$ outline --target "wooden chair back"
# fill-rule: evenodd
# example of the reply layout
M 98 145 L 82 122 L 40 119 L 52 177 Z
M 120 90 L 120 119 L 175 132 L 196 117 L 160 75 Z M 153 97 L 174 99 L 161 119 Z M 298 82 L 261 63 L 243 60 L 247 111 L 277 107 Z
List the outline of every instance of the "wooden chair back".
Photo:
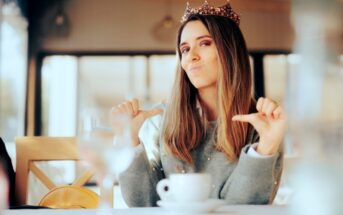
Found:
M 28 188 L 28 178 L 30 170 L 50 191 L 57 186 L 35 163 L 35 161 L 43 161 L 72 160 L 76 161 L 79 160 L 78 151 L 77 153 L 76 137 L 54 137 L 34 136 L 16 137 L 16 179 L 15 183 L 17 204 L 20 205 L 27 204 Z M 86 170 L 79 178 L 74 181 L 72 185 L 82 187 L 86 182 L 90 180 L 93 174 L 90 170 Z M 112 197 L 113 199 L 113 192 Z

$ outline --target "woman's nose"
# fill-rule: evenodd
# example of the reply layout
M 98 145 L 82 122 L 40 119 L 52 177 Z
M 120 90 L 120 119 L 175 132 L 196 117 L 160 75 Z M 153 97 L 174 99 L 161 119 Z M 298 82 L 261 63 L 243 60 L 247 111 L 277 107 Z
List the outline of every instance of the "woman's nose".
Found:
M 195 48 L 191 48 L 193 49 L 190 49 L 189 53 L 189 57 L 192 62 L 195 61 L 199 60 L 200 58 L 200 57 L 196 49 Z

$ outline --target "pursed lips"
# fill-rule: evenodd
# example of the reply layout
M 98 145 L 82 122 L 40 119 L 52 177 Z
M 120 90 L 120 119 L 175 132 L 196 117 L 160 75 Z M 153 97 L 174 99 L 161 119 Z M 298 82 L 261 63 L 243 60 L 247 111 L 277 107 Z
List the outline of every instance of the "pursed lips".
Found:
M 200 65 L 194 65 L 196 66 L 191 66 L 189 72 L 193 73 L 201 69 L 202 66 Z

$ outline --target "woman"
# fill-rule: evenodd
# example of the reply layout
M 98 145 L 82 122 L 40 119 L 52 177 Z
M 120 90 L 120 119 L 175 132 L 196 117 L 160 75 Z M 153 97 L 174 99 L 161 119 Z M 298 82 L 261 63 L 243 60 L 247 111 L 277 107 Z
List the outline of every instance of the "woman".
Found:
M 210 7 L 206 2 L 202 7 L 195 9 L 187 8 L 182 25 L 179 30 L 177 40 L 177 51 L 180 63 L 173 88 L 172 97 L 167 106 L 161 109 L 141 110 L 137 100 L 128 101 L 118 106 L 113 108 L 113 114 L 130 114 L 132 118 L 132 138 L 137 151 L 137 156 L 127 171 L 123 172 L 119 178 L 123 196 L 129 206 L 154 206 L 159 198 L 155 190 L 157 182 L 173 173 L 207 172 L 211 174 L 213 183 L 210 197 L 224 199 L 230 204 L 264 204 L 272 202 L 276 192 L 280 178 L 282 166 L 282 155 L 280 151 L 286 123 L 283 109 L 270 99 L 260 98 L 257 103 L 253 100 L 252 80 L 247 50 L 243 36 L 238 26 L 240 18 L 233 11 L 229 4 L 219 8 Z M 143 145 L 153 142 L 158 146 L 153 159 L 148 159 L 147 151 Z M 138 133 L 142 126 L 150 131 L 139 139 Z M 163 121 L 157 122 L 163 114 Z

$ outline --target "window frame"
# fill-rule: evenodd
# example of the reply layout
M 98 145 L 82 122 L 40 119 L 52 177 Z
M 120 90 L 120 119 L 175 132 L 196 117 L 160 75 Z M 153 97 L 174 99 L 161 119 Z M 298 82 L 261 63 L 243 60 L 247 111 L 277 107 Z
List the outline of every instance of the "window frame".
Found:
M 68 55 L 73 56 L 78 58 L 88 56 L 138 56 L 144 56 L 148 58 L 154 55 L 175 55 L 175 51 L 42 51 L 36 55 L 36 60 L 37 70 L 35 80 L 36 78 L 35 93 L 35 110 L 34 135 L 42 135 L 42 71 L 43 61 L 45 57 L 59 55 Z M 255 99 L 265 96 L 264 71 L 263 59 L 265 55 L 278 55 L 283 54 L 287 55 L 293 53 L 288 50 L 250 50 L 249 53 L 253 60 L 252 70 L 253 70 L 254 91 L 254 95 Z M 148 69 L 146 80 L 147 85 L 149 86 L 149 71 Z M 149 60 L 146 65 L 149 69 Z

